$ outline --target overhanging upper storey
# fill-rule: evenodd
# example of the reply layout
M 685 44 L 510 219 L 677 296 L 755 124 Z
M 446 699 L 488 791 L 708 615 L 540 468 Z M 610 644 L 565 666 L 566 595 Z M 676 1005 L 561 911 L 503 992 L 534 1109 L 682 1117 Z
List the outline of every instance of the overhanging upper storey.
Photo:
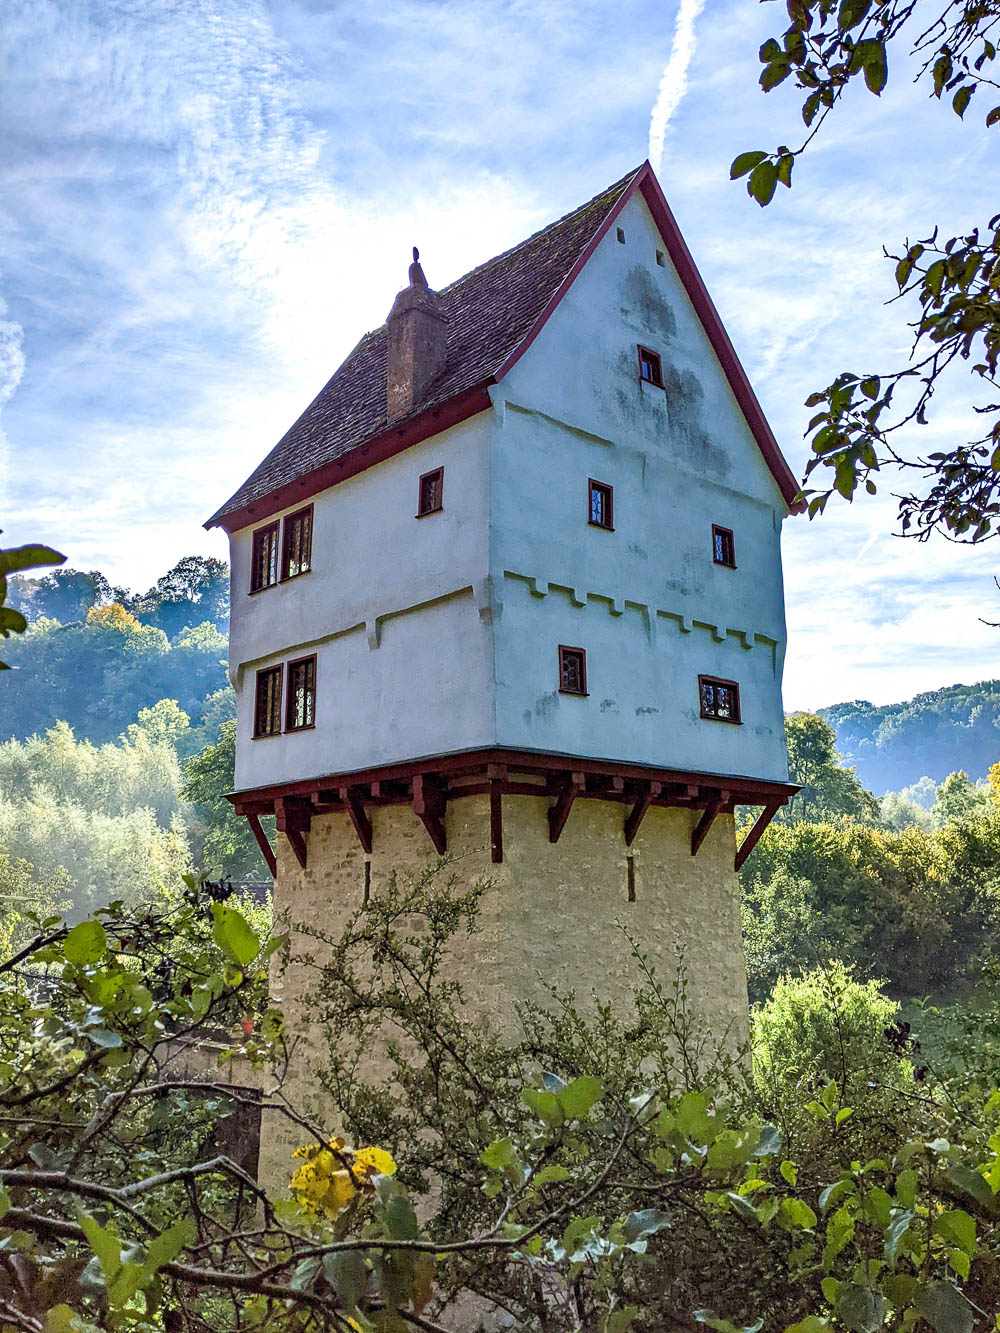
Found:
M 653 217 L 668 256 L 698 316 L 743 415 L 787 507 L 796 509 L 799 487 L 780 450 L 648 161 L 575 211 L 433 295 L 443 328 L 439 368 L 391 421 L 386 400 L 388 361 L 392 351 L 386 326 L 366 335 L 288 432 L 238 490 L 206 523 L 232 532 L 262 520 L 490 407 L 489 386 L 501 382 L 529 349 L 629 200 L 640 193 Z

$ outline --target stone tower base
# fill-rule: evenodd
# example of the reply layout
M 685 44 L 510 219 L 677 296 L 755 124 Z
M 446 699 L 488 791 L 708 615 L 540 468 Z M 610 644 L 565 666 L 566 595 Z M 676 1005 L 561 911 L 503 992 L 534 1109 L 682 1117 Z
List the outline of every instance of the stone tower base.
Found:
M 494 1031 L 512 1027 L 516 1001 L 547 1002 L 549 986 L 574 991 L 583 1006 L 592 992 L 603 1001 L 630 995 L 641 979 L 623 924 L 667 984 L 683 964 L 690 1004 L 714 1036 L 735 1046 L 746 1037 L 748 1024 L 747 986 L 740 927 L 739 882 L 734 867 L 733 815 L 719 814 L 695 857 L 690 848 L 699 810 L 651 807 L 630 847 L 623 845 L 621 807 L 608 801 L 576 800 L 557 844 L 549 841 L 549 798 L 530 796 L 504 797 L 504 861 L 491 863 L 490 797 L 475 795 L 449 801 L 445 815 L 449 873 L 464 887 L 485 879 L 478 934 L 454 939 L 450 973 L 461 982 L 469 1017 L 482 1017 Z M 297 1109 L 336 1130 L 336 1108 L 324 1104 L 316 1073 L 325 1056 L 325 1039 L 308 998 L 317 974 L 300 960 L 305 953 L 322 962 L 322 946 L 294 931 L 295 922 L 313 922 L 335 939 L 368 893 L 376 896 L 393 871 L 403 883 L 440 862 L 414 810 L 402 805 L 372 809 L 373 853 L 364 853 L 347 813 L 314 816 L 308 837 L 308 868 L 302 869 L 287 839 L 279 834 L 275 900 L 275 929 L 292 931 L 287 963 L 275 978 L 275 991 L 292 1035 L 300 1039 L 284 1090 Z M 260 1177 L 280 1192 L 288 1180 L 292 1149 L 303 1140 L 303 1131 L 264 1111 Z

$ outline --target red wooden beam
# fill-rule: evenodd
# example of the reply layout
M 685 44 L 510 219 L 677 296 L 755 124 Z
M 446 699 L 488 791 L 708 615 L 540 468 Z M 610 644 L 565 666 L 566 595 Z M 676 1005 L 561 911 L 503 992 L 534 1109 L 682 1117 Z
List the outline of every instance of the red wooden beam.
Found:
M 502 765 L 488 765 L 487 773 L 490 807 L 491 861 L 496 864 L 503 862 L 503 855 L 502 792 L 507 779 L 507 768 Z
M 303 869 L 307 869 L 307 845 L 303 831 L 293 826 L 285 829 L 285 834 L 300 865 Z
M 632 807 L 625 820 L 624 827 L 624 833 L 626 846 L 630 846 L 636 836 L 642 821 L 652 801 L 660 795 L 663 786 L 658 782 L 649 782 L 644 788 Z
M 585 790 L 586 781 L 584 772 L 573 771 L 561 790 L 555 805 L 548 811 L 549 831 L 549 839 L 552 844 L 557 843 L 576 797 Z
M 768 825 L 781 806 L 785 804 L 784 800 L 773 799 L 767 802 L 735 854 L 734 869 L 739 871 Z
M 446 807 L 446 801 L 444 793 L 433 775 L 416 774 L 413 779 L 413 790 L 412 805 L 415 813 L 419 816 L 428 832 L 435 848 L 441 856 L 445 853 L 447 846 L 447 838 L 443 818 Z
M 276 856 L 262 828 L 259 815 L 252 813 L 247 813 L 246 818 L 249 826 L 271 873 L 272 878 L 276 878 L 277 870 Z
M 372 824 L 365 810 L 361 794 L 357 787 L 346 785 L 340 788 L 340 797 L 350 817 L 356 833 L 364 851 L 370 855 L 372 851 L 373 839 Z
M 696 827 L 692 833 L 691 844 L 691 855 L 695 856 L 708 834 L 716 817 L 729 799 L 729 791 L 718 791 L 711 796 Z

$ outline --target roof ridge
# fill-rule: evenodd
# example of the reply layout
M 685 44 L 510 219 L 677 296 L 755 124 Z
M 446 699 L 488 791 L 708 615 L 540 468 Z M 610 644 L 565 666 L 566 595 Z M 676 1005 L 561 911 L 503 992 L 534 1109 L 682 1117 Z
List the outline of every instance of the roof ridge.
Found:
M 523 240 L 478 265 L 439 290 L 442 295 L 447 294 L 473 276 L 482 272 L 499 262 L 509 258 L 518 251 L 526 247 L 541 237 L 586 211 L 605 196 L 620 195 L 643 168 L 644 162 L 630 171 L 620 179 L 597 193 L 589 200 L 539 229 Z

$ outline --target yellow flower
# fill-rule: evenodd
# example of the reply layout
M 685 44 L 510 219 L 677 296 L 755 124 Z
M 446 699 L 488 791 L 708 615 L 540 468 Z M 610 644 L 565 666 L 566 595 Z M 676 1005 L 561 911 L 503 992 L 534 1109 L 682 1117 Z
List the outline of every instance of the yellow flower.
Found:
M 367 1181 L 373 1173 L 390 1176 L 396 1172 L 397 1168 L 395 1161 L 387 1151 L 374 1146 L 360 1148 L 355 1154 L 354 1173 L 356 1177 Z

